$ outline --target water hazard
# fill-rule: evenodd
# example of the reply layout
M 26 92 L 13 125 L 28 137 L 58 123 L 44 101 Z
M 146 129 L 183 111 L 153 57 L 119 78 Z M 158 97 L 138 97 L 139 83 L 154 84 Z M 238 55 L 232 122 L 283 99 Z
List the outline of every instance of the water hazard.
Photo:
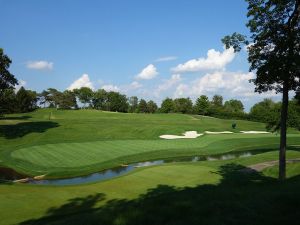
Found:
M 27 179 L 23 179 L 24 183 L 34 184 L 39 185 L 73 185 L 101 181 L 109 179 L 123 175 L 138 168 L 156 165 L 161 165 L 166 163 L 177 162 L 195 162 L 202 161 L 225 160 L 239 158 L 248 157 L 257 154 L 262 153 L 267 151 L 255 151 L 247 151 L 233 152 L 222 154 L 216 155 L 202 156 L 184 157 L 176 158 L 161 160 L 148 161 L 144 162 L 134 163 L 110 169 L 105 170 L 100 172 L 93 173 L 89 175 L 71 178 L 55 179 L 48 179 L 36 180 L 32 178 L 27 178 L 23 175 L 19 174 L 14 171 L 10 169 L 4 168 L 0 168 L 0 180 L 9 180 L 11 181 L 19 179 L 26 178 Z

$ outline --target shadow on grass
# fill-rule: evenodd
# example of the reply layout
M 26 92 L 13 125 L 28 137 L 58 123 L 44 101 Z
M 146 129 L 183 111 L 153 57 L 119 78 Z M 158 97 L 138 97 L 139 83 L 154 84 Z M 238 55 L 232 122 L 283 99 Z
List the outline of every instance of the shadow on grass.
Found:
M 7 116 L 9 117 L 4 116 L 2 117 L 0 117 L 0 120 L 26 120 L 32 118 L 31 116 Z
M 0 126 L 0 137 L 5 137 L 6 139 L 10 139 L 19 138 L 31 133 L 42 133 L 48 130 L 48 129 L 58 127 L 59 125 L 58 123 L 50 121 L 40 121 L 36 122 L 23 122 L 15 124 L 1 125 Z
M 144 194 L 133 200 L 121 199 L 117 199 L 106 202 L 103 206 L 97 207 L 96 203 L 104 199 L 104 194 L 98 194 L 84 198 L 70 199 L 69 202 L 57 208 L 49 209 L 46 215 L 42 218 L 25 221 L 20 224 L 25 225 L 64 224 L 81 225 L 83 224 L 88 225 L 96 224 L 111 225 L 193 225 L 206 224 L 237 225 L 244 224 L 248 225 L 259 224 L 299 224 L 300 214 L 300 177 L 296 177 L 281 183 L 276 180 L 263 176 L 259 173 L 244 173 L 240 171 L 246 168 L 235 164 L 229 164 L 221 167 L 218 173 L 223 177 L 218 185 L 202 185 L 195 187 L 177 188 L 165 185 L 160 185 L 155 188 L 149 190 Z

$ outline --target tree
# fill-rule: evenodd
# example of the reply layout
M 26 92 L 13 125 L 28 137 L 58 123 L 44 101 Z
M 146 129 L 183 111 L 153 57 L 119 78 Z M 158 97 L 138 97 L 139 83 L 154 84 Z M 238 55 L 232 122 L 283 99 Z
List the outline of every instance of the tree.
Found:
M 211 105 L 217 108 L 219 108 L 223 107 L 223 97 L 220 95 L 214 95 L 212 100 Z
M 138 97 L 134 96 L 133 96 L 129 98 L 129 112 L 134 113 L 132 112 L 137 112 L 138 104 Z
M 58 108 L 60 100 L 61 92 L 60 92 L 57 90 L 53 88 L 48 88 L 46 92 L 49 94 L 47 95 L 46 96 L 46 100 L 49 104 L 49 107 L 53 107 Z
M 242 113 L 244 111 L 244 107 L 242 102 L 239 100 L 232 99 L 228 101 L 227 100 L 224 104 L 224 107 L 227 112 L 234 113 Z
M 0 92 L 2 92 L 2 90 L 14 88 L 15 85 L 18 84 L 17 80 L 14 76 L 14 75 L 10 73 L 8 69 L 10 65 L 12 62 L 10 58 L 6 55 L 4 53 L 2 48 L 0 48 Z
M 163 100 L 161 104 L 160 112 L 165 113 L 169 113 L 174 112 L 174 103 L 172 99 L 171 98 L 167 98 Z
M 144 99 L 142 99 L 139 101 L 138 108 L 138 112 L 141 113 L 147 113 L 148 112 L 147 103 Z
M 282 100 L 280 126 L 280 139 L 279 162 L 279 179 L 282 180 L 286 177 L 286 142 L 287 121 L 289 98 L 289 90 L 299 91 L 300 87 L 300 13 L 300 0 L 247 0 L 248 4 L 248 15 L 249 20 L 247 26 L 252 34 L 250 42 L 253 43 L 248 48 L 248 60 L 250 64 L 250 71 L 256 71 L 256 78 L 251 81 L 256 85 L 255 91 L 260 93 L 265 91 L 274 90 L 278 93 L 282 93 Z M 222 40 L 227 48 L 232 47 L 238 52 L 241 48 L 239 47 L 247 42 L 245 36 L 235 34 L 229 36 L 225 36 Z
M 12 94 L 10 93 L 12 92 L 7 89 L 14 89 L 15 84 L 18 84 L 17 80 L 14 75 L 9 72 L 9 67 L 12 62 L 10 58 L 6 55 L 4 53 L 2 48 L 0 48 L 0 116 L 2 116 L 2 114 L 11 110 L 11 102 L 8 102 L 6 98 L 7 98 L 8 93 Z M 10 106 L 6 105 L 9 104 Z
M 175 112 L 184 113 L 191 113 L 193 109 L 193 104 L 190 98 L 178 98 L 174 100 L 174 108 Z
M 33 91 L 27 90 L 23 87 L 22 86 L 16 94 L 17 111 L 23 113 L 31 111 L 35 109 L 36 109 L 37 97 L 37 93 Z
M 59 94 L 59 108 L 64 109 L 68 109 L 77 108 L 76 94 L 73 92 L 69 90 L 65 90 L 64 92 Z
M 7 113 L 13 113 L 17 111 L 16 107 L 17 107 L 16 99 L 16 95 L 13 89 L 3 89 L 0 96 L 0 106 L 1 104 L 0 111 L 0 115 Z
M 93 93 L 92 89 L 91 89 L 87 87 L 82 87 L 79 89 L 75 89 L 73 90 L 76 95 L 78 98 L 80 102 L 84 104 L 84 109 L 86 106 L 86 104 L 90 104 L 92 100 L 93 94 Z
M 101 89 L 97 90 L 97 91 L 93 93 L 92 99 L 92 103 L 94 108 L 100 110 L 108 110 L 107 107 L 107 93 L 104 89 Z
M 262 122 L 267 124 L 266 128 L 273 131 L 277 130 L 279 127 L 279 122 L 280 110 L 280 106 L 279 104 L 274 102 L 270 99 L 265 99 L 262 101 L 257 103 L 253 106 L 251 108 L 249 114 L 250 119 L 256 121 Z
M 157 105 L 154 101 L 150 100 L 149 102 L 148 100 L 147 107 L 147 111 L 150 113 L 155 113 L 156 112 L 158 107 L 157 106 Z
M 128 105 L 126 96 L 121 94 L 117 92 L 115 92 L 111 91 L 107 93 L 107 107 L 109 111 L 120 112 L 128 112 Z
M 209 106 L 210 108 L 210 103 L 207 96 L 203 95 L 202 95 L 198 98 L 197 99 L 195 105 L 195 113 L 202 115 L 206 115 L 208 114 Z

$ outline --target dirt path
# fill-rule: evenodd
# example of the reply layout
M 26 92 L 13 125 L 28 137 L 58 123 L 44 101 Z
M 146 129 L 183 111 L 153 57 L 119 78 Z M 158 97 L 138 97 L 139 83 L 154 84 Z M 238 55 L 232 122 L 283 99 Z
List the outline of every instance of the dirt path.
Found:
M 265 162 L 252 165 L 246 167 L 248 168 L 244 169 L 242 170 L 246 172 L 257 171 L 259 172 L 265 169 L 266 168 L 274 166 L 278 164 L 278 160 L 273 160 L 275 161 L 269 161 Z M 286 160 L 286 163 L 298 163 L 300 162 L 300 158 L 295 158 L 297 159 L 290 159 Z

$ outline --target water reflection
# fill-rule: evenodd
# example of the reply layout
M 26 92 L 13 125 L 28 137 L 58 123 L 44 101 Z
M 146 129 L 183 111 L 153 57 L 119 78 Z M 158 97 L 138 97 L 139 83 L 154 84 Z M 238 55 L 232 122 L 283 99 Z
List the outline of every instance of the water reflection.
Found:
M 89 175 L 71 178 L 59 179 L 39 180 L 29 179 L 27 183 L 41 185 L 71 185 L 82 184 L 92 182 L 101 181 L 109 179 L 123 175 L 137 168 L 150 166 L 159 165 L 172 162 L 192 162 L 205 161 L 224 160 L 248 157 L 257 154 L 262 153 L 268 150 L 263 151 L 254 151 L 232 152 L 223 154 L 204 156 L 182 157 L 163 160 L 159 160 L 142 162 L 134 163 L 110 169 L 105 170 L 101 172 L 94 173 Z M 15 173 L 14 176 L 10 177 L 9 179 L 12 180 L 23 178 L 19 173 L 18 177 Z M 8 175 L 3 179 L 8 179 L 9 176 Z

